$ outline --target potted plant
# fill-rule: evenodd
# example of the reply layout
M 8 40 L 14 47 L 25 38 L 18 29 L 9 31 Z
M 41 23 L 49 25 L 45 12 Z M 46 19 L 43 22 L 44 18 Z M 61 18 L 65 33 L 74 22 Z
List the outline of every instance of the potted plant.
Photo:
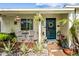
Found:
M 59 46 L 62 47 L 64 53 L 68 55 L 70 55 L 74 54 L 74 52 L 72 48 L 71 50 L 68 46 L 68 41 L 66 37 L 65 39 L 63 35 L 59 41 Z
M 63 51 L 67 54 L 71 54 L 75 53 L 74 50 L 77 50 L 77 53 L 79 53 L 78 50 L 79 46 L 78 48 L 79 44 L 79 41 L 77 35 L 76 29 L 77 30 L 76 28 L 78 24 L 79 26 L 79 20 L 77 19 L 73 20 L 73 22 L 71 20 L 65 19 L 61 19 L 63 20 L 59 20 L 60 25 L 64 26 L 66 24 L 69 22 L 73 23 L 71 24 L 73 25 L 68 29 L 69 34 L 68 35 L 72 38 L 71 41 L 72 45 L 73 43 L 72 47 L 73 46 L 72 50 L 71 47 L 65 48 Z
M 73 49 L 68 48 L 64 48 L 66 49 L 63 49 L 63 52 L 68 55 L 73 55 L 74 53 Z

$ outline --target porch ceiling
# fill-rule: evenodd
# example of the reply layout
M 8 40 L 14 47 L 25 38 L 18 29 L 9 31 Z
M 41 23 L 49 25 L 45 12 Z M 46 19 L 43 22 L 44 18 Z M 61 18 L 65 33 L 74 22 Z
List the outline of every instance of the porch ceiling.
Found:
M 64 8 L 62 9 L 0 9 L 0 14 L 4 15 L 9 14 L 34 14 L 38 13 L 47 14 L 49 13 L 52 14 L 50 13 L 57 14 L 67 13 L 65 14 L 70 13 L 74 11 L 74 8 Z

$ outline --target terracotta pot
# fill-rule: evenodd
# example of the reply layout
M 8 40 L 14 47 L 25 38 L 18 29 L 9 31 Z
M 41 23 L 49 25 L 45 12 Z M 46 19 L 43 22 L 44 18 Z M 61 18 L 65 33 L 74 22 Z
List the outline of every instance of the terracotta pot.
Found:
M 74 53 L 73 49 L 70 49 L 66 48 L 62 50 L 64 51 L 63 52 L 68 55 L 70 55 L 74 54 Z

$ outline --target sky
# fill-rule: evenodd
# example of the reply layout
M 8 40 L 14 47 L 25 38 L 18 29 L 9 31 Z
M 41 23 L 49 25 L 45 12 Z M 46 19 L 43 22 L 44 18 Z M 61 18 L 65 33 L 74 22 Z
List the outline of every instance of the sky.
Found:
M 10 9 L 22 9 L 20 8 L 25 9 L 38 8 L 63 8 L 67 5 L 79 5 L 79 3 L 0 3 L 0 9 L 7 9 L 5 8 Z
M 18 8 L 25 8 L 23 9 L 28 8 L 63 8 L 65 5 L 65 3 L 0 3 L 0 8 L 4 9 L 5 8 L 11 8 L 9 9 Z

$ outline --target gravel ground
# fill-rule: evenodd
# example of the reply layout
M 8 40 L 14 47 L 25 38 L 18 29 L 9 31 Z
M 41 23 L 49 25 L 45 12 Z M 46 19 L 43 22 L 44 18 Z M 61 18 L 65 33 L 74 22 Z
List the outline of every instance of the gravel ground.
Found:
M 47 44 L 45 44 L 44 50 L 40 53 L 36 52 L 38 53 L 34 53 L 33 50 L 31 50 L 27 53 L 25 55 L 21 55 L 23 54 L 21 52 L 17 52 L 16 54 L 16 52 L 11 54 L 6 54 L 8 53 L 2 52 L 0 50 L 0 56 L 50 56 L 48 54 L 49 53 L 47 48 Z M 66 54 L 61 50 L 63 49 L 58 49 L 58 46 L 55 44 L 53 44 L 53 47 L 52 52 L 54 50 L 58 50 L 51 53 L 53 54 L 51 56 L 66 56 Z M 48 48 L 50 48 L 49 46 Z
M 45 49 L 40 53 L 38 52 L 36 53 L 32 52 L 32 51 L 27 54 L 29 56 L 48 56 L 48 51 L 49 50 Z
M 1 56 L 48 56 L 48 51 L 49 50 L 45 49 L 40 53 L 36 52 L 38 53 L 35 53 L 32 51 L 29 52 L 24 55 L 21 54 L 23 53 L 19 52 L 10 54 L 4 53 L 6 52 L 1 52 L 0 55 Z

